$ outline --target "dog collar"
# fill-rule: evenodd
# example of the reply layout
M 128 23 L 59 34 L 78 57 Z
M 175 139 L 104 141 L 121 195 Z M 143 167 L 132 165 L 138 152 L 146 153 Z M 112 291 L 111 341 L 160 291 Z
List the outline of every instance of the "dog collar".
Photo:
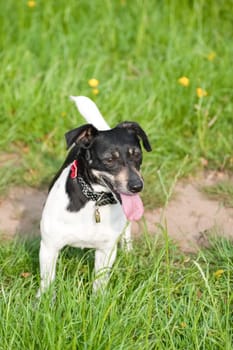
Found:
M 88 185 L 84 179 L 79 175 L 78 174 L 78 161 L 74 160 L 71 166 L 71 170 L 70 177 L 74 180 L 75 180 L 79 183 L 82 193 L 90 200 L 94 201 L 96 206 L 97 207 L 106 205 L 111 204 L 115 204 L 118 202 L 117 201 L 114 196 L 111 192 L 105 192 L 103 191 L 99 192 L 95 192 L 90 185 Z

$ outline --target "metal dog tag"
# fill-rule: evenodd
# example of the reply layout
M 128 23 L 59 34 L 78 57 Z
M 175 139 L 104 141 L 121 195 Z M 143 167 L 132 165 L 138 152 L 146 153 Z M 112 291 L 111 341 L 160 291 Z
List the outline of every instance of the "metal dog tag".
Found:
M 100 216 L 100 212 L 98 207 L 96 207 L 95 210 L 95 219 L 96 223 L 100 223 L 101 219 Z

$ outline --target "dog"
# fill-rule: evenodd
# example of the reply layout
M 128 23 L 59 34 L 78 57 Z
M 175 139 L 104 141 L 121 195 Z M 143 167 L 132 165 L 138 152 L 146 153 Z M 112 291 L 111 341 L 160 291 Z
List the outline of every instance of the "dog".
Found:
M 92 122 L 69 131 L 65 135 L 66 142 L 69 152 L 62 166 L 50 184 L 48 196 L 44 206 L 40 225 L 41 233 L 40 250 L 39 254 L 41 282 L 37 297 L 46 291 L 55 278 L 56 263 L 60 250 L 66 246 L 95 249 L 95 279 L 93 285 L 94 291 L 105 287 L 109 278 L 109 273 L 116 257 L 118 242 L 125 228 L 125 239 L 127 248 L 131 249 L 130 227 L 127 227 L 127 221 L 139 220 L 143 213 L 143 205 L 138 194 L 143 188 L 143 179 L 140 173 L 140 168 L 142 161 L 141 141 L 146 151 L 151 151 L 151 146 L 147 136 L 138 123 L 134 122 L 122 122 L 111 130 L 103 118 L 94 102 L 83 96 L 77 97 L 71 97 L 86 120 Z

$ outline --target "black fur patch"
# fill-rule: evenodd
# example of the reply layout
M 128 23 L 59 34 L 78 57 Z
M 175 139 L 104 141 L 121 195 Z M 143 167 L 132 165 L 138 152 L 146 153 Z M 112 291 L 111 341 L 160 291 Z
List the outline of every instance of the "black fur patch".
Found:
M 71 211 L 72 212 L 76 212 L 78 211 L 85 206 L 85 205 L 89 200 L 82 192 L 79 184 L 77 180 L 77 178 L 73 179 L 70 176 L 70 172 L 68 177 L 67 178 L 65 186 L 66 193 L 67 193 L 70 200 L 70 202 L 67 208 L 67 210 Z M 78 173 L 79 171 L 83 174 L 85 171 L 84 167 L 85 167 L 84 163 L 82 160 L 82 155 L 80 149 L 78 145 L 75 145 L 70 151 L 62 166 L 61 167 L 54 177 L 49 187 L 49 191 L 51 190 L 56 181 L 59 177 L 64 169 L 68 166 L 76 159 L 80 156 L 80 168 L 84 168 L 82 170 L 78 168 Z
M 66 191 L 69 197 L 70 201 L 69 205 L 68 205 L 67 209 L 72 212 L 76 212 L 78 211 L 85 206 L 85 205 L 89 200 L 82 192 L 79 183 L 77 182 L 77 178 L 73 179 L 70 177 L 70 173 L 69 175 L 66 182 Z

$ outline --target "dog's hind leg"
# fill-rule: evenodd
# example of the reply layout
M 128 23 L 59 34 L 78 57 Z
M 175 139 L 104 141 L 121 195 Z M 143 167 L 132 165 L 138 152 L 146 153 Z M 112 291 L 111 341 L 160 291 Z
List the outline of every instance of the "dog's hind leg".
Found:
M 37 294 L 37 297 L 40 297 L 42 293 L 46 291 L 55 278 L 56 264 L 59 252 L 59 250 L 53 247 L 49 247 L 44 244 L 43 240 L 42 239 L 40 246 L 40 251 L 39 255 L 40 263 L 40 273 L 41 279 L 40 288 Z
M 97 249 L 95 253 L 95 280 L 93 284 L 93 290 L 96 291 L 101 288 L 102 290 L 107 285 L 110 275 L 110 271 L 113 264 L 115 260 L 116 256 L 117 249 L 117 245 L 116 244 L 110 249 Z

